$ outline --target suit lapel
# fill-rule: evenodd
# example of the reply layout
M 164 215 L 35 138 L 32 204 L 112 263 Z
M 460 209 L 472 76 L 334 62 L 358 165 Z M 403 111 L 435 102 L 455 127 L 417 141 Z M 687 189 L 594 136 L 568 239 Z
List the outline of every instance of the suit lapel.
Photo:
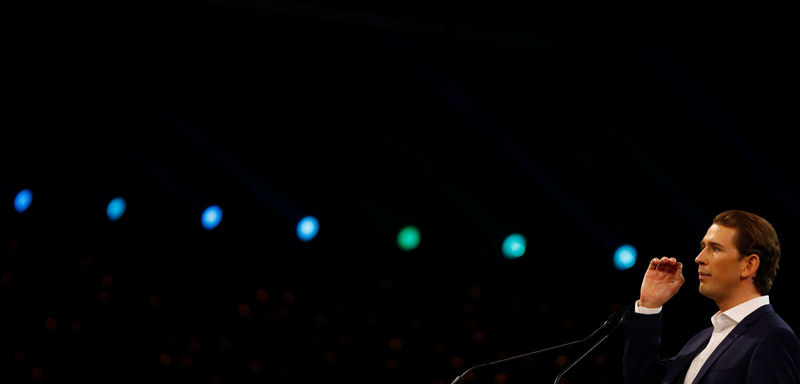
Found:
M 743 334 L 747 326 L 743 321 L 737 325 L 723 340 L 712 353 L 703 365 L 692 383 L 693 384 L 698 384 L 704 375 L 716 361 L 725 351 L 739 336 Z
M 729 347 L 733 344 L 738 337 L 745 333 L 748 327 L 759 319 L 762 315 L 768 311 L 772 311 L 771 305 L 764 305 L 753 312 L 742 320 L 723 340 L 709 357 L 707 361 L 703 365 L 692 383 L 693 384 L 697 384 L 716 361 L 725 351 Z
M 712 328 L 708 328 L 695 338 L 696 340 L 692 344 L 688 344 L 675 359 L 663 381 L 665 383 L 682 383 L 685 375 L 694 357 L 698 354 L 705 348 L 709 341 L 712 333 Z

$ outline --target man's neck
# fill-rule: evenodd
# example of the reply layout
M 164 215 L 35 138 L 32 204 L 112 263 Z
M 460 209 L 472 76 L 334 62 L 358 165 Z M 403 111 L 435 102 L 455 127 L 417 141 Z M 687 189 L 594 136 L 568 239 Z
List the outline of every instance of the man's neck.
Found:
M 740 294 L 733 295 L 724 299 L 716 300 L 720 312 L 724 312 L 743 303 L 761 296 L 760 293 L 754 290 L 748 290 Z

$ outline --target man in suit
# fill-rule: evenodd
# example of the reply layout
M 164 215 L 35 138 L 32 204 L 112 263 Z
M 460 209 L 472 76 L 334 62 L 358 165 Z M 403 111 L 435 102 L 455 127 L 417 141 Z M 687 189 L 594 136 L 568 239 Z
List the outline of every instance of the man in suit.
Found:
M 699 293 L 715 301 L 720 310 L 710 319 L 713 326 L 695 335 L 675 357 L 661 359 L 659 355 L 661 335 L 662 306 L 677 293 L 684 281 L 682 274 L 683 265 L 674 258 L 652 259 L 642 283 L 639 299 L 625 326 L 625 341 L 623 357 L 623 375 L 626 383 L 710 384 L 715 383 L 800 383 L 800 342 L 792 330 L 771 307 L 768 294 L 777 271 L 781 253 L 778 237 L 771 224 L 757 215 L 742 211 L 725 211 L 716 216 L 701 243 L 701 250 L 695 261 L 698 265 Z

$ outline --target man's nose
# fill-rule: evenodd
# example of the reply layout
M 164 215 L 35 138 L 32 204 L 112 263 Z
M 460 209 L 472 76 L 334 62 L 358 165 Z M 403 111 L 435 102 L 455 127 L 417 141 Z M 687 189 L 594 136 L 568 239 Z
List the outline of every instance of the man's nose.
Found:
M 706 263 L 704 255 L 704 250 L 700 252 L 695 259 L 695 261 L 696 263 L 701 265 Z

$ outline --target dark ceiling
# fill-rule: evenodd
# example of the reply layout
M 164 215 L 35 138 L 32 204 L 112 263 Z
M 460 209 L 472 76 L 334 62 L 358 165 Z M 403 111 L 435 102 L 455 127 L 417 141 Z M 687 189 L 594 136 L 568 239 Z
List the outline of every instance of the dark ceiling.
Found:
M 132 195 L 149 205 L 164 204 L 164 211 L 153 211 L 163 220 L 216 203 L 227 209 L 223 227 L 263 221 L 267 227 L 292 224 L 306 213 L 320 216 L 326 229 L 345 226 L 355 248 L 384 233 L 389 247 L 398 227 L 419 224 L 430 244 L 463 244 L 495 258 L 498 239 L 513 231 L 526 234 L 543 250 L 557 250 L 564 236 L 601 253 L 624 242 L 658 243 L 668 234 L 695 242 L 714 213 L 727 208 L 751 209 L 788 226 L 799 209 L 790 135 L 796 116 L 791 112 L 794 75 L 778 13 L 771 24 L 759 12 L 729 9 L 710 22 L 709 9 L 659 9 L 632 4 L 473 2 L 467 4 L 359 3 L 327 4 L 219 1 L 152 5 L 122 2 L 21 11 L 10 25 L 6 60 L 4 138 L 9 194 L 19 185 L 43 181 L 39 173 L 56 173 L 66 188 L 105 202 L 113 195 Z

